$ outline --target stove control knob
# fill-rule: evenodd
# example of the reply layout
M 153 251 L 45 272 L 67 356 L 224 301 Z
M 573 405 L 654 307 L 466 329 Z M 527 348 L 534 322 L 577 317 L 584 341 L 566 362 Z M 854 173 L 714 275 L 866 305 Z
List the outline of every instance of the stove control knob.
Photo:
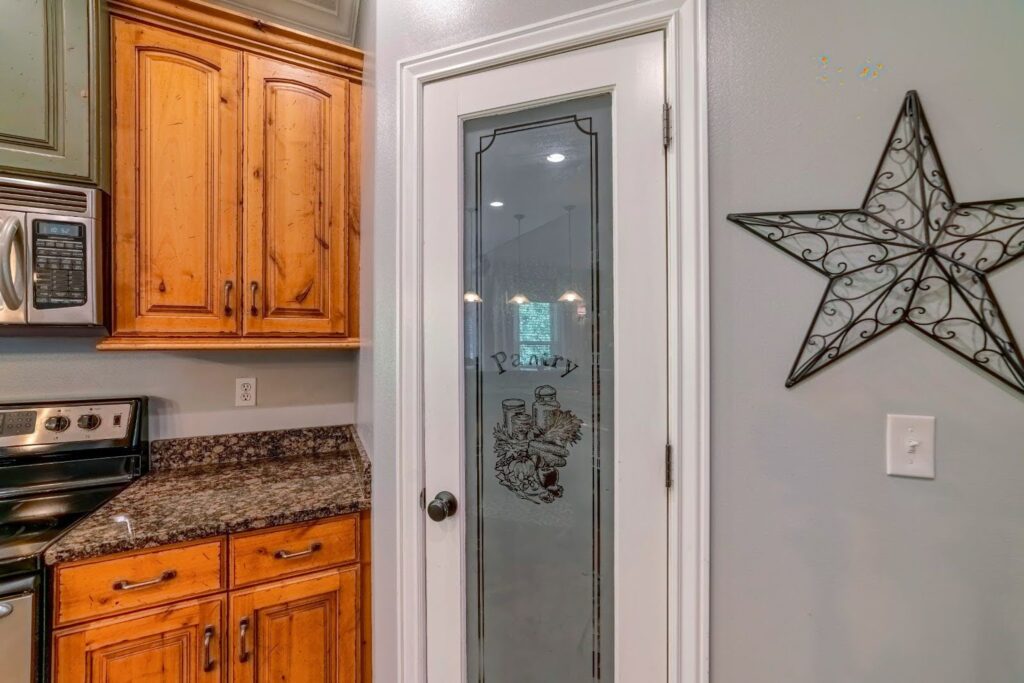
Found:
M 70 425 L 70 421 L 66 416 L 60 415 L 52 416 L 46 419 L 44 426 L 46 430 L 54 432 L 64 432 Z
M 83 414 L 78 419 L 77 423 L 78 427 L 84 430 L 91 431 L 97 429 L 101 422 L 100 416 L 95 414 Z

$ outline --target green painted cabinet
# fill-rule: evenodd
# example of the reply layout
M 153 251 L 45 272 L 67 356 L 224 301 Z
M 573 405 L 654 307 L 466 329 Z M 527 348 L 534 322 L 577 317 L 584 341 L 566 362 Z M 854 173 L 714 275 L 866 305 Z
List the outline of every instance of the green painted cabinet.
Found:
M 224 5 L 252 16 L 345 43 L 350 44 L 354 43 L 359 0 L 211 0 L 215 4 Z
M 0 0 L 0 173 L 67 179 L 91 183 L 101 183 L 102 150 L 101 127 L 101 65 L 108 61 L 100 58 L 102 41 L 100 0 Z

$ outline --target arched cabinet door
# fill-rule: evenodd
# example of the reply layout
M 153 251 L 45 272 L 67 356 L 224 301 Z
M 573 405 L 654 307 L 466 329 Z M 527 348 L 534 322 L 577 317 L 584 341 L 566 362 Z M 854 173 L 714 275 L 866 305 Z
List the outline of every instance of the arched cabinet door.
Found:
M 224 597 L 214 597 L 187 601 L 138 613 L 92 622 L 61 630 L 54 638 L 54 683 L 133 683 L 139 681 L 149 681 L 153 683 L 223 683 L 228 675 L 226 657 L 228 649 L 223 630 L 226 607 Z
M 241 148 L 240 106 L 242 54 L 237 51 L 143 24 L 115 19 L 113 25 L 114 55 L 114 242 L 115 334 L 173 334 L 238 335 L 240 330 L 240 268 L 238 160 Z
M 244 201 L 245 257 L 245 287 L 244 335 L 328 335 L 355 336 L 357 219 L 349 202 L 350 169 L 358 149 L 352 132 L 352 103 L 358 103 L 358 86 L 338 77 L 249 53 L 246 58 Z

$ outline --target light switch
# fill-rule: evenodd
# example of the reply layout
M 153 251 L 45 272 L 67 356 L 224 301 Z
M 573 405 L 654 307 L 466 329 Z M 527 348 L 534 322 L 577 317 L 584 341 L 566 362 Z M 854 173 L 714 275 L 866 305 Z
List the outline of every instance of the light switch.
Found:
M 930 416 L 887 415 L 887 475 L 896 476 L 935 479 L 935 418 Z

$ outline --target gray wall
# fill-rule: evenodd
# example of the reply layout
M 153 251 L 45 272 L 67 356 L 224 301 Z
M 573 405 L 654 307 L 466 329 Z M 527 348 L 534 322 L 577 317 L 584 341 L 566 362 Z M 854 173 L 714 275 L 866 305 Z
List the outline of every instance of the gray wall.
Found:
M 909 681 L 1008 683 L 1024 680 L 1024 512 L 1023 401 L 908 330 L 890 333 L 796 389 L 784 390 L 783 381 L 824 286 L 823 278 L 723 220 L 727 212 L 856 205 L 860 201 L 905 90 L 919 89 L 956 192 L 962 200 L 1024 195 L 1024 139 L 1020 123 L 1023 8 L 1015 0 L 781 1 L 709 0 L 710 48 L 713 424 L 712 659 L 713 683 L 905 683 Z M 594 5 L 590 0 L 508 2 L 364 0 L 360 44 L 372 50 L 371 69 L 376 72 L 375 165 L 363 222 L 374 242 L 364 262 L 373 297 L 372 350 L 361 353 L 359 419 L 375 456 L 375 635 L 377 643 L 395 643 L 395 321 L 396 64 L 399 59 Z M 938 479 L 932 482 L 887 478 L 884 472 L 884 419 L 887 411 L 934 415 L 938 418 Z M 1024 336 L 1024 263 L 993 278 L 1011 323 Z M 394 651 L 379 646 L 374 653 L 377 681 L 396 681 Z M 868 59 L 882 65 L 876 78 L 857 76 Z
M 1021 122 L 1024 7 L 1018 0 L 866 0 L 787 0 L 783 2 L 709 0 L 712 300 L 712 679 L 714 683 L 1009 683 L 1024 680 L 1024 401 L 910 330 L 895 330 L 790 391 L 782 385 L 824 287 L 824 278 L 724 220 L 727 212 L 856 206 L 861 200 L 906 89 L 918 89 L 956 194 L 961 201 L 1024 196 L 1024 129 Z M 884 471 L 884 426 L 886 412 L 937 416 L 937 480 L 889 479 Z M 1024 336 L 1024 263 L 1017 263 L 991 280 L 1012 325 Z M 875 79 L 857 77 L 868 58 L 883 65 Z
M 131 395 L 153 396 L 150 425 L 153 438 L 271 429 L 354 422 L 355 413 L 355 379 L 357 354 L 349 351 L 143 352 L 97 352 L 94 339 L 33 339 L 0 337 L 0 401 Z M 257 406 L 253 408 L 234 408 L 234 386 L 236 377 L 257 377 Z
M 361 435 L 374 457 L 374 627 L 376 643 L 397 643 L 394 609 L 397 596 L 395 519 L 394 514 L 397 459 L 395 437 L 396 403 L 396 270 L 397 62 L 402 59 L 600 4 L 593 0 L 519 0 L 512 2 L 497 0 L 383 0 L 379 2 L 362 0 L 356 44 L 370 52 L 371 69 L 375 75 L 374 91 L 376 136 L 374 141 L 375 169 L 364 177 L 372 180 L 374 196 L 364 203 L 364 232 L 372 232 L 373 250 L 364 254 L 364 278 L 373 284 L 373 313 L 372 338 L 360 356 L 360 390 L 357 415 Z M 375 680 L 387 682 L 396 681 L 397 662 L 394 651 L 387 647 L 377 647 L 374 652 Z

